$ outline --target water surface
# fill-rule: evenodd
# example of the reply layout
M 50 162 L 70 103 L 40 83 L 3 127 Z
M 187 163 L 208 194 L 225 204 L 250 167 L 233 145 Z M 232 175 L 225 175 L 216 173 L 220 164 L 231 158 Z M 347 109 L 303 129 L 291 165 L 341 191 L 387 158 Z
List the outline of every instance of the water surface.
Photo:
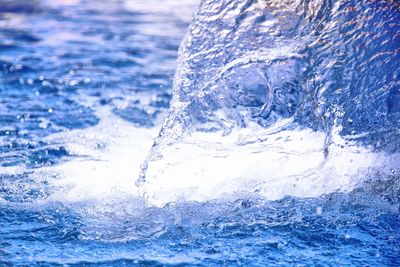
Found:
M 398 67 L 399 62 L 399 5 L 392 1 L 315 1 L 311 2 L 241 1 L 203 1 L 201 10 L 193 16 L 199 2 L 193 1 L 69 1 L 0 1 L 0 265 L 11 266 L 239 266 L 396 266 L 400 264 L 400 186 L 396 156 L 399 151 Z M 177 50 L 193 17 L 193 21 L 182 44 L 177 67 Z

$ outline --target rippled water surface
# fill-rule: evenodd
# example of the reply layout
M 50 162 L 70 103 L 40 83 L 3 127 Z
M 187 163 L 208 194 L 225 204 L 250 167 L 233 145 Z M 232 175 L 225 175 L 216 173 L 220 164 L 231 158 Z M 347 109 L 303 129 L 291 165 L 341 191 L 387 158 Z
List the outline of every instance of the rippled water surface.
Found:
M 188 0 L 124 0 L 102 1 L 77 0 L 49 1 L 0 0 L 0 266 L 239 266 L 400 266 L 400 156 L 400 96 L 399 81 L 400 7 L 397 1 L 223 1 L 203 0 L 195 16 L 200 1 Z

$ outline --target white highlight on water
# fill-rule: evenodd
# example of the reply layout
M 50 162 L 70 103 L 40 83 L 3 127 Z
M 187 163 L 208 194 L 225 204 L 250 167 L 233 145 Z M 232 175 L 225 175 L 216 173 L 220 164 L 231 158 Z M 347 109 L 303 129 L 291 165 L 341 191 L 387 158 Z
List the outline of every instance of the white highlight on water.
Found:
M 337 191 L 348 192 L 361 185 L 365 181 L 378 173 L 382 175 L 389 174 L 400 160 L 399 154 L 387 155 L 383 152 L 376 153 L 369 149 L 344 140 L 335 132 L 328 157 L 324 157 L 324 148 L 325 134 L 308 129 L 298 128 L 290 130 L 279 130 L 282 125 L 276 125 L 268 129 L 253 126 L 245 129 L 237 129 L 228 136 L 206 133 L 195 133 L 180 143 L 163 148 L 161 158 L 150 163 L 142 191 L 150 204 L 161 206 L 169 202 L 185 200 L 199 201 L 252 194 L 257 194 L 268 200 L 276 200 L 288 195 L 299 197 L 316 197 Z
M 95 200 L 118 197 L 124 195 L 131 197 L 137 197 L 137 189 L 135 185 L 136 175 L 139 171 L 139 167 L 158 132 L 158 127 L 152 128 L 139 128 L 113 114 L 106 108 L 98 111 L 96 115 L 100 118 L 100 123 L 94 127 L 52 135 L 46 141 L 64 146 L 73 157 L 73 159 L 51 167 L 43 167 L 33 175 L 50 177 L 50 184 L 56 188 L 57 192 L 50 196 L 46 201 L 68 201 L 72 202 L 90 200 Z
M 55 134 L 47 138 L 46 142 L 65 147 L 74 158 L 57 165 L 35 169 L 31 175 L 39 181 L 46 180 L 55 190 L 44 202 L 78 202 L 118 198 L 124 196 L 136 198 L 144 194 L 149 205 L 163 206 L 168 203 L 178 201 L 205 201 L 224 198 L 239 197 L 256 194 L 268 200 L 277 200 L 287 195 L 299 197 L 316 197 L 337 191 L 349 192 L 378 173 L 385 177 L 393 170 L 398 171 L 399 153 L 388 155 L 383 152 L 374 152 L 370 149 L 345 140 L 335 133 L 328 158 L 324 157 L 323 148 L 326 134 L 299 127 L 291 130 L 280 130 L 288 122 L 282 121 L 267 129 L 253 125 L 245 129 L 237 129 L 227 136 L 216 133 L 193 133 L 178 143 L 164 148 L 160 159 L 150 162 L 144 185 L 139 189 L 135 185 L 140 166 L 158 133 L 159 125 L 152 128 L 139 128 L 123 120 L 105 108 L 97 112 L 97 116 L 101 119 L 99 124 L 90 128 Z M 11 175 L 27 171 L 24 167 L 0 168 L 0 173 Z

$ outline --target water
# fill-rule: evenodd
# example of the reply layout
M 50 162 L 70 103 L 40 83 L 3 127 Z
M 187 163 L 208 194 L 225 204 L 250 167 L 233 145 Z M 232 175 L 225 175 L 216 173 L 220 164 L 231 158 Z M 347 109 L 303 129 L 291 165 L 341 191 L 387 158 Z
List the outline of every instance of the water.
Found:
M 203 1 L 182 44 L 175 83 L 172 109 L 147 160 L 143 165 L 139 184 L 143 183 L 143 194 L 153 203 L 164 204 L 181 198 L 204 201 L 222 193 L 242 191 L 258 192 L 270 201 L 289 195 L 303 197 L 312 197 L 337 191 L 348 191 L 377 173 L 384 176 L 399 169 L 399 147 L 398 76 L 399 64 L 398 41 L 396 35 L 400 29 L 397 4 L 342 1 L 332 3 L 324 1 L 310 3 L 298 1 L 276 2 L 250 1 L 240 2 Z
M 195 1 L 80 1 L 3 1 L 0 6 L 0 263 L 5 266 L 91 266 L 150 265 L 237 266 L 396 266 L 400 264 L 399 103 L 399 4 L 391 1 L 203 1 L 198 12 L 192 15 L 200 3 Z M 176 61 L 179 44 L 183 38 L 177 65 Z

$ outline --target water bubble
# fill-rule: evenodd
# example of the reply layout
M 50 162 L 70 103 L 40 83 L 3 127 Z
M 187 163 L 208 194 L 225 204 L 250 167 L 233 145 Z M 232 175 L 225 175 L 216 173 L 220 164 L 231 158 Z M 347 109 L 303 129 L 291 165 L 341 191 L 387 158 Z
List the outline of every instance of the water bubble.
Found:
M 48 128 L 49 124 L 49 122 L 44 120 L 39 123 L 39 128 L 44 129 Z
M 286 102 L 287 100 L 287 98 L 285 92 L 281 89 L 276 89 L 275 92 L 276 99 L 280 102 Z
M 76 86 L 78 83 L 78 81 L 76 80 L 71 80 L 69 83 L 70 86 Z
M 316 209 L 316 213 L 317 215 L 321 215 L 323 210 L 322 207 L 318 206 Z
M 51 86 L 51 83 L 49 81 L 43 80 L 45 81 L 42 81 L 41 85 L 42 83 L 42 86 Z

